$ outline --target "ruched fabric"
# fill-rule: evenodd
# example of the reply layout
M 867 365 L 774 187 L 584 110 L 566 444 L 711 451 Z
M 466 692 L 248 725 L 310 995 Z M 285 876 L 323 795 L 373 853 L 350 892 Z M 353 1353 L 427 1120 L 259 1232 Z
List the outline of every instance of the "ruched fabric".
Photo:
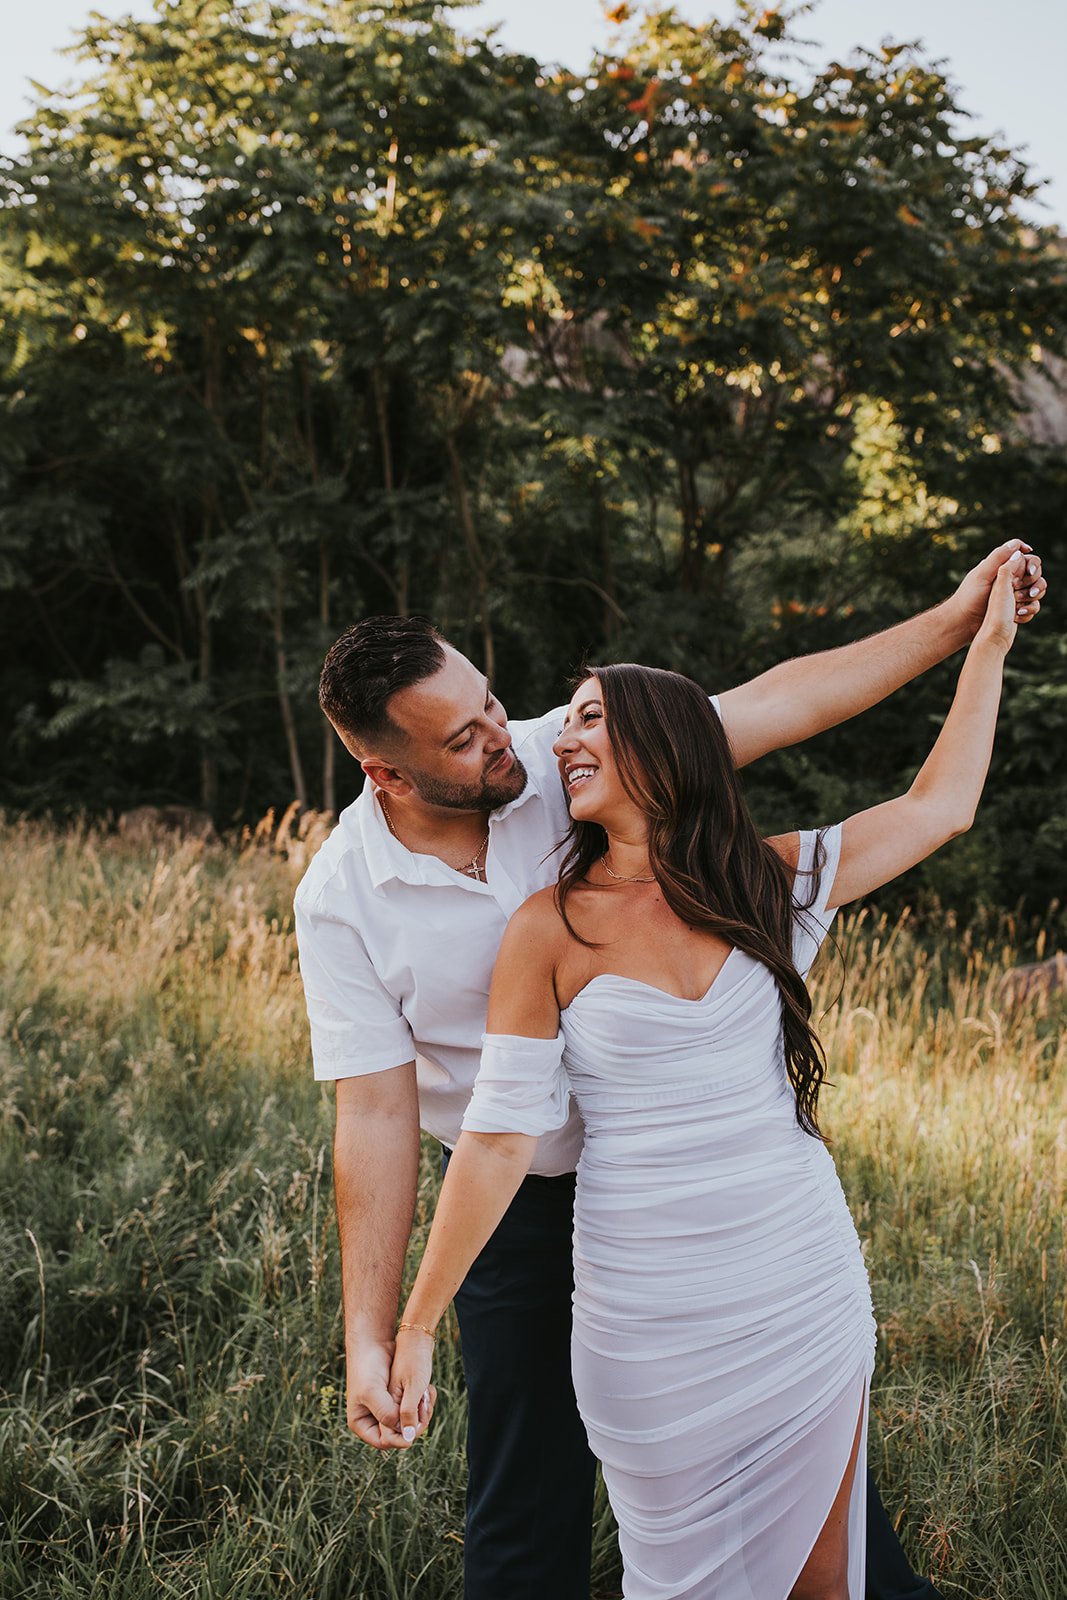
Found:
M 471 1111 L 483 1118 L 491 1087 L 495 1125 L 528 1131 L 561 1112 L 564 1079 L 575 1095 L 586 1127 L 576 1197 L 573 1371 L 577 1401 L 619 1522 L 626 1600 L 786 1600 L 836 1497 L 859 1423 L 862 1447 L 849 1510 L 849 1597 L 864 1600 L 866 1395 L 874 1357 L 874 1323 L 860 1246 L 829 1151 L 798 1127 L 782 1053 L 780 996 L 769 970 L 735 948 L 703 998 L 688 1001 L 633 979 L 603 973 L 587 984 L 561 1016 L 562 1066 L 552 1063 L 553 1041 L 534 1041 L 543 1071 L 537 1092 L 530 1050 L 517 1077 L 514 1039 L 487 1040 L 485 1094 L 479 1077 Z M 794 947 L 798 968 L 805 973 L 832 918 L 825 909 L 840 849 L 840 828 L 802 835 L 796 893 L 800 903 Z

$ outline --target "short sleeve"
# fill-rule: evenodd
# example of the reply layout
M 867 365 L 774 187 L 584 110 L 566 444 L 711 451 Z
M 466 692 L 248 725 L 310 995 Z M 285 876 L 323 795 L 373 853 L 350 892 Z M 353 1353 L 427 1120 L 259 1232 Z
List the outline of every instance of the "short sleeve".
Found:
M 801 831 L 798 864 L 793 887 L 794 914 L 793 937 L 794 963 L 802 976 L 806 976 L 833 921 L 837 909 L 828 910 L 827 906 L 836 878 L 841 850 L 842 824 L 816 830 Z
M 301 975 L 310 1027 L 315 1080 L 327 1081 L 368 1074 L 399 1066 L 415 1059 L 416 1052 L 411 1030 L 396 999 L 387 991 L 378 976 L 358 930 L 348 923 L 305 904 L 299 894 L 294 909 Z
M 569 1084 L 562 1061 L 564 1039 L 561 1032 L 555 1039 L 540 1039 L 498 1034 L 484 1034 L 481 1061 L 472 1096 L 462 1122 L 462 1130 L 485 1133 L 522 1133 L 537 1137 L 564 1126 L 569 1116 Z

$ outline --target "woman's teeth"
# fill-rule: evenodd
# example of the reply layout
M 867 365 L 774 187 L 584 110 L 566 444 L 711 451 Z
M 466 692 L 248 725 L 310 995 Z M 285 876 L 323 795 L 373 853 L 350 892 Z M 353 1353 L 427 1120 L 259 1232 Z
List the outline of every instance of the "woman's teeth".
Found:
M 578 783 L 594 776 L 597 769 L 594 767 L 576 767 L 569 770 L 567 774 L 567 783 L 569 788 L 575 787 Z

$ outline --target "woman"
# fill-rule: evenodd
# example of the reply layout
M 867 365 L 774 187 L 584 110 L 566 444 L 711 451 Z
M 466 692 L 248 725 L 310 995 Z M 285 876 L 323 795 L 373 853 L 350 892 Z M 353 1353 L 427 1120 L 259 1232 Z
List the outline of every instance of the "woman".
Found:
M 556 888 L 531 897 L 511 921 L 495 968 L 481 1072 L 445 1182 L 420 1270 L 398 1331 L 392 1384 L 409 1441 L 427 1423 L 434 1328 L 520 1184 L 539 1134 L 563 1123 L 572 1091 L 586 1123 L 576 1202 L 573 1372 L 578 1403 L 618 1520 L 627 1600 L 863 1600 L 864 1489 L 855 1465 L 863 1453 L 875 1330 L 859 1244 L 817 1118 L 823 1064 L 804 978 L 837 907 L 884 884 L 970 825 L 988 767 L 1006 653 L 1014 637 L 1013 558 L 999 572 L 984 623 L 968 652 L 952 708 L 931 753 L 908 793 L 823 831 L 761 840 L 748 816 L 720 722 L 696 685 L 673 674 L 630 665 L 596 669 L 576 690 L 556 750 L 572 813 L 573 839 Z

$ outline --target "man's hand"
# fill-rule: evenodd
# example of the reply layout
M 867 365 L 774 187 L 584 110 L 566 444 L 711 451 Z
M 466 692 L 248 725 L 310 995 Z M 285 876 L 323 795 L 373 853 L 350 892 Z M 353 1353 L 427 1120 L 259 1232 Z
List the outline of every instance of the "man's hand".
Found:
M 948 604 L 959 611 L 962 627 L 968 639 L 973 637 L 985 618 L 992 590 L 998 573 L 1006 561 L 1019 551 L 1023 556 L 1012 576 L 1015 601 L 1015 619 L 1020 625 L 1033 621 L 1048 587 L 1042 575 L 1041 560 L 1022 539 L 1011 539 L 995 549 L 966 575 Z
M 399 1406 L 390 1394 L 389 1383 L 394 1350 L 393 1344 L 367 1344 L 349 1352 L 347 1362 L 346 1398 L 348 1426 L 361 1441 L 375 1449 L 404 1448 L 405 1443 L 400 1430 Z

